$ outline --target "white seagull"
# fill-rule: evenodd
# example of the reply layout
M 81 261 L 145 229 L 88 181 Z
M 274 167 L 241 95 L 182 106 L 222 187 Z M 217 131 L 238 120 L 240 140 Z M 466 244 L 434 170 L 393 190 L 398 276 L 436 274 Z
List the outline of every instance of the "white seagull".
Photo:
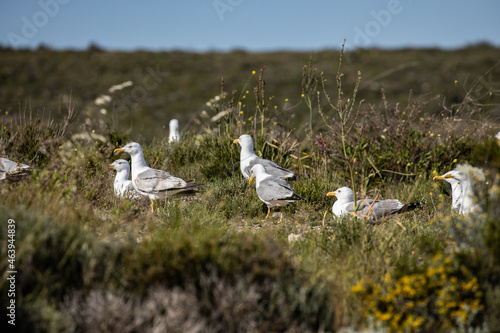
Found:
M 8 181 L 15 182 L 27 175 L 30 168 L 30 166 L 22 163 L 14 162 L 6 158 L 0 158 L 0 180 L 7 179 Z
M 294 177 L 294 173 L 291 171 L 281 167 L 274 162 L 269 160 L 258 157 L 255 153 L 253 149 L 253 141 L 250 135 L 245 134 L 236 139 L 232 142 L 239 143 L 241 147 L 240 158 L 240 169 L 242 174 L 246 179 L 250 179 L 251 176 L 250 171 L 253 166 L 257 164 L 263 165 L 268 173 L 274 176 L 282 178 L 290 178 Z
M 132 171 L 132 183 L 136 191 L 143 195 L 148 196 L 151 200 L 151 210 L 153 211 L 154 200 L 166 199 L 178 194 L 185 195 L 195 194 L 197 192 L 195 188 L 203 184 L 201 184 L 190 181 L 186 182 L 180 178 L 173 176 L 166 171 L 149 168 L 144 158 L 142 147 L 136 142 L 126 144 L 123 148 L 115 148 L 115 152 L 125 152 L 131 155 Z
M 256 190 L 259 197 L 268 207 L 268 212 L 265 218 L 266 220 L 269 216 L 271 207 L 280 207 L 284 206 L 290 202 L 305 200 L 296 194 L 292 187 L 288 184 L 286 180 L 268 173 L 262 164 L 256 164 L 250 169 L 251 176 L 249 180 L 250 185 L 255 178 L 256 186 Z M 283 215 L 281 210 L 280 222 L 282 219 Z
M 169 143 L 175 142 L 179 142 L 180 140 L 179 127 L 179 123 L 177 119 L 171 119 L 169 123 Z
M 130 165 L 125 159 L 119 159 L 108 165 L 108 167 L 112 168 L 117 171 L 114 182 L 114 191 L 117 197 L 122 198 L 137 198 L 141 196 L 137 193 L 133 185 L 131 180 L 129 179 L 130 175 Z
M 334 196 L 338 199 L 332 207 L 332 213 L 338 217 L 341 217 L 350 214 L 359 217 L 363 217 L 375 221 L 379 220 L 390 215 L 396 214 L 412 210 L 423 205 L 425 203 L 414 203 L 404 204 L 396 199 L 377 200 L 371 199 L 363 199 L 357 201 L 358 208 L 355 212 L 354 195 L 353 190 L 347 187 L 342 187 L 332 192 L 328 192 L 326 196 Z
M 481 208 L 474 196 L 473 185 L 473 178 L 484 181 L 485 177 L 483 172 L 479 169 L 466 164 L 467 165 L 458 165 L 457 168 L 442 175 L 434 177 L 434 180 L 444 180 L 450 184 L 452 189 L 452 206 L 458 214 L 465 215 L 474 212 L 480 212 Z

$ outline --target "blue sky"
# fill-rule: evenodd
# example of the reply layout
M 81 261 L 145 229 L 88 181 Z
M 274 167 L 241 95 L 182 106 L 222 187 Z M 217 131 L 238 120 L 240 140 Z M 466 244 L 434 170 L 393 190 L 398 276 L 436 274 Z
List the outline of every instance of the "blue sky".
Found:
M 19 48 L 36 47 L 41 44 L 56 48 L 84 49 L 92 42 L 106 49 L 132 50 L 137 49 L 166 50 L 179 49 L 195 51 L 245 49 L 249 51 L 296 50 L 312 51 L 327 48 L 339 48 L 345 36 L 348 48 L 377 46 L 385 48 L 414 47 L 430 47 L 453 48 L 484 41 L 500 46 L 500 1 L 424 0 L 361 0 L 357 1 L 297 0 L 208 0 L 204 1 L 182 0 L 125 0 L 119 1 L 99 0 L 41 0 L 37 1 L 17 0 L 5 0 L 0 3 L 0 45 Z

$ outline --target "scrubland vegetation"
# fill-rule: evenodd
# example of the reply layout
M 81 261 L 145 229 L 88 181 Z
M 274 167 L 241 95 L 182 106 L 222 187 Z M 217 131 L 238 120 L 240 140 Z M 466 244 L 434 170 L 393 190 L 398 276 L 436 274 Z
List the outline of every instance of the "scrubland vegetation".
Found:
M 17 317 L 16 328 L 22 331 L 133 332 L 165 331 L 184 332 L 334 332 L 484 332 L 500 330 L 500 146 L 494 136 L 499 130 L 500 50 L 483 45 L 455 51 L 425 50 L 362 50 L 342 55 L 337 51 L 322 51 L 313 55 L 285 53 L 251 55 L 240 51 L 226 54 L 152 53 L 116 53 L 93 49 L 83 52 L 40 50 L 35 52 L 3 50 L 1 70 L 0 154 L 34 167 L 30 176 L 21 182 L 0 184 L 1 247 L 0 267 L 7 272 L 7 219 L 16 220 Z M 106 165 L 117 158 L 112 151 L 132 140 L 142 143 L 147 164 L 182 178 L 205 183 L 203 191 L 194 197 L 174 198 L 163 202 L 150 214 L 148 199 L 117 199 L 113 192 L 114 173 Z M 253 135 L 256 153 L 296 172 L 297 179 L 289 183 L 305 201 L 286 205 L 282 223 L 276 215 L 262 222 L 267 210 L 239 170 L 239 147 L 231 142 L 244 132 Z M 334 200 L 325 194 L 342 186 L 354 187 L 358 197 L 398 198 L 401 202 L 426 202 L 424 208 L 396 216 L 373 225 L 353 217 L 336 219 L 330 211 Z M 464 162 L 484 169 L 486 180 L 475 185 L 484 213 L 471 216 L 458 216 L 451 210 L 450 185 L 432 179 Z M 181 119 L 182 142 L 168 144 L 168 121 L 173 117 Z M 8 281 L 4 275 L 0 283 L 2 305 L 7 303 Z M 144 78 L 147 72 L 158 67 L 161 75 Z M 288 242 L 289 234 L 300 235 L 297 241 Z

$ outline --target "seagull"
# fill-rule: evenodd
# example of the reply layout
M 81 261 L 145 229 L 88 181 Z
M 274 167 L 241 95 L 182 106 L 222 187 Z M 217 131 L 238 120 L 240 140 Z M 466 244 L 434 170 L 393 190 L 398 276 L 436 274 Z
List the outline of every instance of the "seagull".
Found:
M 177 119 L 171 119 L 169 123 L 169 143 L 175 142 L 179 142 L 180 138 L 179 129 L 178 131 L 179 125 L 179 123 Z
M 250 135 L 245 134 L 236 139 L 232 142 L 239 143 L 241 147 L 240 160 L 240 167 L 242 175 L 247 179 L 250 179 L 251 176 L 250 171 L 253 166 L 257 164 L 263 165 L 268 173 L 274 176 L 282 178 L 291 178 L 295 176 L 291 171 L 281 167 L 274 162 L 269 160 L 258 157 L 255 153 L 253 149 L 253 141 Z
M 484 173 L 479 169 L 466 164 L 464 165 L 458 165 L 457 168 L 442 175 L 434 177 L 434 180 L 444 180 L 450 184 L 452 189 L 452 206 L 455 211 L 463 216 L 473 212 L 480 212 L 481 208 L 477 202 L 475 202 L 472 179 L 475 177 L 479 180 L 484 180 L 485 178 Z
M 114 152 L 125 152 L 131 155 L 132 171 L 132 183 L 136 191 L 150 198 L 151 202 L 151 211 L 153 211 L 154 200 L 166 199 L 178 194 L 185 195 L 191 195 L 196 193 L 195 188 L 203 184 L 198 183 L 194 183 L 191 181 L 186 182 L 180 178 L 173 176 L 166 171 L 149 168 L 144 158 L 142 147 L 136 142 L 126 144 L 123 148 L 116 148 Z
M 117 171 L 116 176 L 114 182 L 114 191 L 116 195 L 120 198 L 124 197 L 131 198 L 138 198 L 139 196 L 135 189 L 131 180 L 129 180 L 130 172 L 130 165 L 126 160 L 122 159 L 118 159 L 111 164 L 107 165 Z
M 7 181 L 14 182 L 18 181 L 22 178 L 27 175 L 30 168 L 30 166 L 22 163 L 14 162 L 6 158 L 0 158 L 0 180 L 7 179 Z
M 357 203 L 358 206 L 356 212 L 354 205 L 354 194 L 351 188 L 346 187 L 342 187 L 332 192 L 328 192 L 326 196 L 336 196 L 338 200 L 334 204 L 332 207 L 332 213 L 338 217 L 345 216 L 349 214 L 354 216 L 367 218 L 367 219 L 376 221 L 387 216 L 413 210 L 423 205 L 423 202 L 417 203 L 402 204 L 399 200 L 395 199 L 380 200 L 368 199 L 358 200 Z
M 305 200 L 296 194 L 292 187 L 288 184 L 286 180 L 268 173 L 262 164 L 256 164 L 250 169 L 251 176 L 249 180 L 250 185 L 255 178 L 256 186 L 256 190 L 259 197 L 268 207 L 268 212 L 265 218 L 266 221 L 270 213 L 270 208 L 278 206 L 280 207 L 281 214 L 280 221 L 282 220 L 283 216 L 281 209 L 281 207 L 291 202 Z

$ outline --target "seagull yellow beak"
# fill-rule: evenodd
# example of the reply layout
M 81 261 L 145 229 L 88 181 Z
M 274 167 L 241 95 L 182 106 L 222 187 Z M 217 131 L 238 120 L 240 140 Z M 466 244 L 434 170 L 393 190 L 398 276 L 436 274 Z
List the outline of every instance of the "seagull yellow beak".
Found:
M 239 143 L 239 141 L 240 140 L 237 139 L 233 140 L 233 144 Z
M 118 148 L 114 150 L 115 155 L 117 152 L 123 152 L 125 151 L 121 148 Z
M 436 176 L 432 179 L 435 180 L 444 180 L 444 177 L 442 176 Z
M 251 177 L 249 180 L 249 184 L 251 184 L 253 182 L 254 178 L 255 177 Z
M 325 195 L 328 196 L 336 196 L 336 193 L 334 192 L 329 192 Z
M 113 168 L 115 166 L 112 164 L 108 164 L 109 169 L 110 168 Z
M 451 178 L 455 178 L 453 175 L 449 174 L 450 175 L 445 175 L 444 178 L 446 179 Z

